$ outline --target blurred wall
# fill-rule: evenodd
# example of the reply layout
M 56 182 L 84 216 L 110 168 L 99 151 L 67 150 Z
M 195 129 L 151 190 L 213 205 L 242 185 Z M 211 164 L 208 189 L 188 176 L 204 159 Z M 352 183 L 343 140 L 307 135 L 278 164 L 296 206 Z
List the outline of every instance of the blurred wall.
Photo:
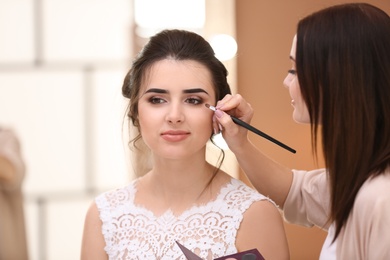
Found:
M 251 140 L 268 155 L 291 168 L 302 169 L 310 169 L 323 166 L 323 161 L 321 157 L 316 164 L 312 156 L 309 126 L 295 123 L 292 118 L 291 100 L 288 91 L 283 85 L 283 81 L 291 64 L 289 60 L 292 39 L 295 33 L 297 23 L 299 19 L 315 11 L 334 4 L 345 3 L 352 1 L 319 0 L 315 1 L 309 0 L 297 0 L 289 1 L 279 0 L 269 1 L 248 0 L 244 1 L 236 1 L 236 28 L 238 45 L 237 64 L 237 76 L 238 92 L 243 95 L 254 108 L 255 114 L 252 123 L 260 129 L 297 150 L 295 155 L 277 146 L 262 138 L 251 136 Z M 291 259 L 318 259 L 319 255 L 326 233 L 316 228 L 306 228 L 286 224 L 286 230 L 288 237 L 291 254 Z M 368 0 L 367 2 L 377 6 L 390 14 L 390 0 Z
M 84 219 L 87 210 L 94 197 L 101 192 L 126 185 L 135 175 L 133 171 L 136 167 L 127 147 L 128 134 L 124 116 L 127 102 L 121 95 L 121 85 L 132 60 L 142 44 L 136 39 L 135 0 L 0 0 L 0 125 L 13 128 L 20 138 L 27 171 L 23 187 L 25 202 L 25 216 L 30 260 L 66 260 L 79 258 Z M 180 2 L 175 0 L 155 2 L 140 0 L 146 7 L 137 10 L 149 14 L 157 10 L 160 15 L 158 22 L 159 27 L 163 18 L 172 23 L 172 17 L 166 13 L 196 15 L 202 17 L 204 12 L 206 20 L 202 28 L 185 28 L 183 19 L 176 20 L 174 27 L 195 29 L 208 37 L 221 33 L 234 34 L 234 0 L 206 0 L 200 14 L 188 7 L 190 1 Z M 237 176 L 237 167 L 233 155 L 228 152 L 224 168 Z M 230 71 L 229 82 L 235 82 L 235 61 L 228 61 L 227 65 Z M 215 153 L 210 153 L 210 160 L 218 159 Z M 167 10 L 155 7 L 162 4 Z
M 0 124 L 14 129 L 20 139 L 27 170 L 23 188 L 25 200 L 25 217 L 30 260 L 66 260 L 79 258 L 84 218 L 89 205 L 97 193 L 123 185 L 130 179 L 130 166 L 128 172 L 124 154 L 125 146 L 122 139 L 122 123 L 125 106 L 120 87 L 132 56 L 132 43 L 130 35 L 133 24 L 132 0 L 97 1 L 93 0 L 0 0 Z

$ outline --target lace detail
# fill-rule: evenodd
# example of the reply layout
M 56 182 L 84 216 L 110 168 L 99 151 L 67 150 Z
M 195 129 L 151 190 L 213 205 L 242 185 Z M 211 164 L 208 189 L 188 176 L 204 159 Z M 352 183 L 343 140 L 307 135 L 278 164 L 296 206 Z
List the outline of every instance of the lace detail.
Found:
M 237 231 L 243 218 L 243 213 L 256 201 L 269 199 L 255 191 L 238 180 L 232 179 L 230 183 L 221 189 L 219 194 L 215 200 L 204 205 L 192 207 L 176 217 L 170 210 L 160 216 L 156 216 L 149 210 L 134 204 L 137 180 L 133 181 L 129 186 L 101 194 L 95 200 L 100 213 L 100 218 L 103 224 L 102 230 L 106 243 L 105 250 L 111 259 L 158 259 L 165 260 L 180 259 L 185 260 L 185 257 L 175 242 L 178 241 L 203 259 L 211 259 L 238 252 L 235 243 Z

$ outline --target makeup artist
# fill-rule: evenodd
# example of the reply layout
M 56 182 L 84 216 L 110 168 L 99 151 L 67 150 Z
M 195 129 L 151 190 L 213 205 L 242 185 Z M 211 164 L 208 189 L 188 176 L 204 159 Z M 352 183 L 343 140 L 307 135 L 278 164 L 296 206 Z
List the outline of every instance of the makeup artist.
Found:
M 151 155 L 151 164 L 146 173 L 137 172 L 138 178 L 123 187 L 103 193 L 94 200 L 87 214 L 85 222 L 81 256 L 81 260 L 118 259 L 186 259 L 176 241 L 180 243 L 203 259 L 209 260 L 252 249 L 257 248 L 266 259 L 289 259 L 289 252 L 281 214 L 273 201 L 221 170 L 224 154 L 221 149 L 220 159 L 215 166 L 206 161 L 206 144 L 211 139 L 213 132 L 212 120 L 213 112 L 205 107 L 205 103 L 215 105 L 217 100 L 231 92 L 227 79 L 227 69 L 215 56 L 210 44 L 196 33 L 179 30 L 165 30 L 153 36 L 136 58 L 124 80 L 121 93 L 130 101 L 127 115 L 131 125 L 139 134 L 129 143 L 138 153 L 145 145 Z
M 283 82 L 292 97 L 293 117 L 296 122 L 311 124 L 313 150 L 317 149 L 317 135 L 321 137 L 326 168 L 309 171 L 291 170 L 279 164 L 266 156 L 248 140 L 247 130 L 234 124 L 229 114 L 249 123 L 253 115 L 253 108 L 239 95 L 228 95 L 218 102 L 215 118 L 223 128 L 223 135 L 231 150 L 235 153 L 242 168 L 256 189 L 264 195 L 269 195 L 283 210 L 285 219 L 290 222 L 306 226 L 314 225 L 329 231 L 321 252 L 320 259 L 390 259 L 390 78 L 390 18 L 388 14 L 370 4 L 358 3 L 333 6 L 314 13 L 299 21 L 296 35 L 293 40 L 290 56 L 292 66 Z

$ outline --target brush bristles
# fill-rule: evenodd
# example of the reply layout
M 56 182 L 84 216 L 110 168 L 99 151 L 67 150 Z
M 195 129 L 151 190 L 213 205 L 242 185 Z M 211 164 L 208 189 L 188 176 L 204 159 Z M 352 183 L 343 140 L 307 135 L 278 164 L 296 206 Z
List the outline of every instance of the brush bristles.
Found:
M 206 103 L 205 106 L 213 111 L 216 111 L 216 108 L 215 107 L 210 105 Z

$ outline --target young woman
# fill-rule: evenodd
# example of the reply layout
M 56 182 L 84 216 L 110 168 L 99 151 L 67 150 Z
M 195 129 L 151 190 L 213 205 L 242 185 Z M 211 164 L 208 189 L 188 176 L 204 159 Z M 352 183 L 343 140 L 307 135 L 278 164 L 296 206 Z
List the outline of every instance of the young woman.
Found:
M 308 226 L 316 225 L 327 230 L 328 235 L 321 253 L 321 259 L 390 259 L 390 184 L 390 19 L 389 15 L 372 5 L 361 3 L 334 6 L 317 12 L 303 19 L 299 23 L 290 54 L 292 65 L 284 82 L 292 97 L 293 117 L 297 122 L 311 124 L 313 145 L 316 151 L 317 134 L 321 134 L 326 168 L 310 171 L 292 171 L 269 159 L 250 143 L 244 129 L 235 125 L 225 111 L 249 122 L 253 114 L 252 107 L 239 95 L 228 95 L 217 104 L 216 121 L 223 126 L 223 135 L 230 148 L 236 155 L 240 164 L 257 190 L 268 196 L 283 208 L 285 218 L 290 222 Z
M 270 200 L 221 170 L 219 166 L 213 166 L 206 161 L 206 144 L 213 133 L 212 117 L 214 113 L 205 107 L 206 103 L 215 105 L 217 100 L 230 93 L 225 66 L 215 57 L 211 46 L 200 36 L 194 33 L 180 30 L 165 30 L 152 37 L 136 59 L 125 79 L 122 89 L 123 95 L 130 100 L 128 116 L 132 123 L 139 131 L 139 135 L 132 142 L 136 148 L 141 146 L 139 142 L 143 141 L 149 148 L 152 156 L 152 169 L 125 187 L 102 194 L 93 202 L 86 216 L 81 259 L 186 259 L 175 241 L 180 243 L 204 259 L 212 259 L 241 251 L 257 248 L 266 259 L 289 259 L 289 253 L 281 215 L 274 203 Z

